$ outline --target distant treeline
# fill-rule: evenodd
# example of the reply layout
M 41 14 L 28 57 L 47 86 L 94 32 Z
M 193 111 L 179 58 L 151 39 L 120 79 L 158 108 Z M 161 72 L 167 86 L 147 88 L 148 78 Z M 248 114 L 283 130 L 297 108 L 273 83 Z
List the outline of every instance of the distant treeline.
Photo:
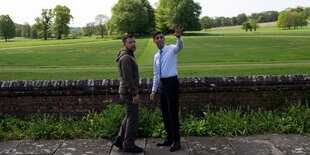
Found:
M 310 9 L 309 7 L 307 8 L 298 7 L 293 9 L 288 9 L 286 10 L 281 12 L 278 18 L 277 23 L 277 27 L 279 27 L 285 29 L 291 29 L 292 26 L 295 29 L 299 27 L 301 28 L 308 25 L 307 19 L 310 19 Z
M 294 19 L 300 18 L 298 19 L 306 21 L 308 18 L 310 21 L 310 7 L 300 7 L 300 6 L 296 8 L 288 8 L 285 10 L 279 13 L 278 11 L 266 11 L 259 13 L 252 13 L 252 14 L 248 16 L 244 13 L 242 13 L 234 17 L 228 18 L 230 17 L 226 17 L 220 16 L 222 17 L 216 17 L 212 18 L 207 16 L 202 17 L 200 20 L 201 25 L 203 29 L 207 29 L 215 27 L 232 26 L 237 25 L 241 25 L 247 22 L 251 23 L 251 20 L 253 20 L 257 23 L 271 22 L 278 21 L 279 15 L 282 16 L 280 20 L 284 20 L 284 16 L 286 16 L 284 24 L 281 21 L 279 27 L 283 27 L 285 28 L 289 26 L 284 26 L 286 25 L 297 25 L 292 23 L 292 18 L 294 18 L 293 22 L 294 21 L 298 21 Z
M 10 15 L 0 15 L 0 37 L 6 40 L 16 36 L 30 38 L 56 38 L 61 39 L 62 36 L 67 36 L 71 35 L 73 37 L 99 35 L 102 37 L 105 35 L 110 35 L 130 33 L 137 35 L 150 34 L 151 32 L 156 30 L 168 33 L 172 32 L 173 25 L 180 22 L 186 31 L 195 31 L 204 29 L 204 30 L 215 27 L 241 25 L 246 31 L 258 28 L 258 23 L 277 21 L 277 26 L 286 29 L 301 27 L 307 25 L 307 19 L 310 19 L 310 7 L 305 7 L 289 8 L 281 12 L 273 11 L 266 11 L 259 13 L 253 13 L 249 15 L 242 13 L 234 17 L 210 17 L 206 16 L 199 18 L 201 11 L 201 6 L 193 0 L 160 0 L 156 5 L 156 10 L 151 6 L 148 0 L 120 0 L 112 7 L 112 17 L 110 18 L 103 14 L 99 14 L 94 18 L 94 22 L 87 23 L 83 28 L 75 28 L 69 27 L 70 22 L 73 18 L 68 7 L 58 5 L 53 9 L 42 9 L 41 16 L 35 18 L 36 23 L 30 26 L 28 23 L 20 24 L 15 24 L 9 16 Z

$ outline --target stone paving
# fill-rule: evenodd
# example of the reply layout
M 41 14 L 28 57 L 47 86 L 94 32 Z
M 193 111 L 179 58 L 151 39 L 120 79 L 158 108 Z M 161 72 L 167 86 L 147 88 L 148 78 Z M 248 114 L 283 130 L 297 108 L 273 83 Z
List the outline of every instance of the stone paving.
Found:
M 297 154 L 310 155 L 310 135 L 288 134 L 267 134 L 263 135 L 258 135 L 234 137 L 219 137 L 215 138 L 207 137 L 181 137 L 181 149 L 173 153 L 169 152 L 169 147 L 157 147 L 155 144 L 163 139 L 145 138 L 136 139 L 136 144 L 146 150 L 138 155 L 174 155 L 172 154 L 181 155 L 188 155 L 223 154 L 228 155 L 232 154 L 243 155 L 268 155 Z M 104 139 L 78 139 L 76 140 L 40 140 L 36 141 L 32 140 L 17 140 L 0 142 L 0 154 L 3 155 L 31 154 L 50 155 L 89 155 L 93 154 L 96 155 L 131 155 L 131 153 L 126 153 L 112 146 L 112 142 Z

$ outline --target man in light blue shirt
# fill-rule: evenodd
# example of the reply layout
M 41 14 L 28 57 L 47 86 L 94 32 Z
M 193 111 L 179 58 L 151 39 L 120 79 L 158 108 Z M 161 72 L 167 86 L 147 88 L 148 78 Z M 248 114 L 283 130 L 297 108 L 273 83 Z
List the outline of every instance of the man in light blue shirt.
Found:
M 155 94 L 159 85 L 160 92 L 160 100 L 163 118 L 164 123 L 167 134 L 166 139 L 162 142 L 157 144 L 157 146 L 171 146 L 170 149 L 171 152 L 178 150 L 180 147 L 179 119 L 178 115 L 179 109 L 179 81 L 177 77 L 178 74 L 177 69 L 177 53 L 182 50 L 184 46 L 181 36 L 183 29 L 180 24 L 179 27 L 175 25 L 174 29 L 177 40 L 177 45 L 168 45 L 170 46 L 165 45 L 165 38 L 163 33 L 158 31 L 153 34 L 153 41 L 157 46 L 159 50 L 154 57 L 154 74 L 152 92 L 149 98 L 153 101 L 155 101 Z

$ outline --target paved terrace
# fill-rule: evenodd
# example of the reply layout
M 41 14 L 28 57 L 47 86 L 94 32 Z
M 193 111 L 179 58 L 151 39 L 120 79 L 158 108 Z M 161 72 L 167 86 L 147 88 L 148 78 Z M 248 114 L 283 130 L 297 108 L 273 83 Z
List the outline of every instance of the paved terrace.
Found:
M 145 138 L 137 139 L 136 142 L 137 145 L 144 148 L 145 152 L 139 155 L 168 155 L 172 154 L 181 155 L 193 155 L 216 154 L 223 154 L 256 155 L 273 154 L 277 155 L 286 154 L 310 154 L 310 135 L 286 134 L 268 134 L 266 135 L 256 135 L 244 137 L 238 137 L 230 138 L 220 137 L 213 139 L 210 137 L 181 137 L 181 149 L 173 153 L 169 153 L 169 147 L 157 147 L 156 143 L 163 140 L 161 139 Z M 0 154 L 7 154 L 11 155 L 20 154 L 29 154 L 52 155 L 86 155 L 90 154 L 103 155 L 130 155 L 130 153 L 126 153 L 112 146 L 112 142 L 104 139 L 97 140 L 93 139 L 78 139 L 76 140 L 41 140 L 37 141 L 29 140 L 20 140 L 0 142 Z

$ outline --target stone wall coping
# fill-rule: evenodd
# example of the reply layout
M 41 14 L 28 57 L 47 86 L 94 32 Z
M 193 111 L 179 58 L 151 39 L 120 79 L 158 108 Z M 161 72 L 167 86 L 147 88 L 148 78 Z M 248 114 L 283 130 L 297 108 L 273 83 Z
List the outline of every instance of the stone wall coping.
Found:
M 205 77 L 183 77 L 179 78 L 181 92 L 198 92 L 221 91 L 232 91 L 241 90 L 246 91 L 255 90 L 278 89 L 284 88 L 287 89 L 309 89 L 310 85 L 310 74 L 302 74 L 300 75 L 264 75 L 242 76 Z M 34 96 L 59 95 L 106 94 L 117 94 L 118 92 L 119 83 L 118 79 L 90 79 L 86 80 L 39 80 L 17 81 L 0 81 L 0 96 L 25 96 L 30 95 Z M 146 94 L 151 92 L 153 82 L 152 78 L 139 79 L 139 94 Z

